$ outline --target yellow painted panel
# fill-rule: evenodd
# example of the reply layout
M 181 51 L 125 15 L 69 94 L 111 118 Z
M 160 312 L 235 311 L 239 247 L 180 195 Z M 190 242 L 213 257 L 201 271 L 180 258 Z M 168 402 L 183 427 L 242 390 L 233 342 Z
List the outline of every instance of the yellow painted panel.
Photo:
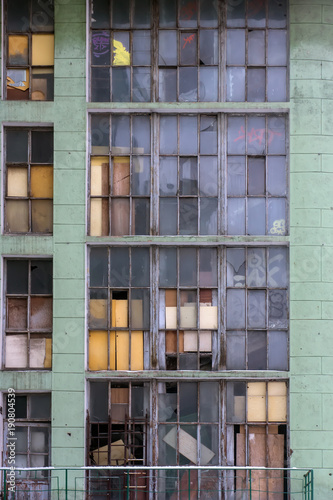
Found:
M 15 167 L 9 167 L 7 177 L 7 196 L 23 197 L 27 197 L 28 193 L 28 179 L 27 168 Z
M 116 368 L 116 363 L 115 359 L 116 353 L 116 332 L 112 331 L 110 333 L 110 354 L 109 352 L 110 357 L 109 362 L 110 366 L 110 370 L 115 370 Z
M 32 66 L 54 66 L 54 34 L 32 34 Z
M 126 300 L 112 300 L 112 312 L 111 325 L 112 327 L 121 328 L 127 328 L 128 326 L 128 301 Z
M 91 207 L 90 230 L 90 236 L 101 236 L 108 235 L 109 229 L 108 230 L 109 225 L 108 212 L 108 199 L 97 198 L 93 198 L 89 201 L 91 201 Z
M 52 366 L 52 339 L 48 338 L 46 339 L 45 340 L 45 356 L 44 367 L 47 368 L 51 368 Z
M 89 370 L 95 371 L 98 370 L 108 370 L 108 333 L 103 331 L 93 331 L 89 333 Z
M 121 42 L 114 39 L 113 40 L 114 51 L 113 64 L 115 66 L 126 66 L 130 65 L 130 53 L 129 53 Z
M 143 370 L 144 366 L 143 353 L 143 332 L 141 331 L 132 331 L 131 334 L 131 370 Z
M 109 195 L 109 184 L 108 175 L 109 165 L 109 161 L 108 157 L 93 157 L 91 161 L 91 195 L 94 196 Z
M 39 198 L 53 198 L 53 166 L 31 166 L 31 196 Z
M 116 370 L 129 370 L 129 332 L 125 331 L 117 331 L 116 334 L 116 355 L 117 363 Z
M 23 66 L 28 64 L 28 37 L 24 35 L 8 35 L 8 65 L 10 66 L 14 65 L 15 66 Z
M 255 382 L 251 383 L 248 383 L 247 402 L 247 417 L 248 421 L 255 422 L 260 422 L 266 420 L 266 386 L 265 382 Z
M 287 419 L 287 386 L 285 382 L 268 382 L 268 420 L 272 422 L 285 422 Z
M 266 383 L 264 382 L 249 382 L 247 386 L 247 390 L 248 396 L 264 396 L 265 398 L 266 392 Z

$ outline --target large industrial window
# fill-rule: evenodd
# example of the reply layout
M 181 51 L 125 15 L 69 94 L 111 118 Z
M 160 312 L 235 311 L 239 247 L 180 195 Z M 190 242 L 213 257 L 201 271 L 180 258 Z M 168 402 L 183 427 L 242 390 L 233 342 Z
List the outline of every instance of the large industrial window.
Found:
M 8 100 L 53 100 L 54 89 L 54 9 L 53 0 L 22 0 L 16 1 L 6 0 L 4 24 L 5 42 L 6 86 L 4 90 L 4 94 Z
M 139 370 L 157 368 L 161 370 L 217 371 L 222 370 L 288 370 L 288 317 L 288 248 L 280 246 L 197 247 L 183 246 L 178 248 L 170 245 L 150 250 L 146 247 L 90 247 L 89 312 L 89 367 L 90 371 L 111 370 Z M 158 291 L 150 280 L 150 276 L 158 277 Z M 156 360 L 152 353 L 153 344 L 159 352 Z
M 90 182 L 89 193 L 89 234 L 93 236 L 111 236 L 155 234 L 164 235 L 215 235 L 219 234 L 242 235 L 285 235 L 288 231 L 286 135 L 286 118 L 282 115 L 264 115 L 254 114 L 229 116 L 203 113 L 199 115 L 189 114 L 176 115 L 170 114 L 153 115 L 139 114 L 126 115 L 122 114 L 91 114 Z M 227 144 L 224 148 L 224 138 L 227 133 Z
M 254 466 L 276 468 L 282 468 L 287 466 L 287 460 L 286 425 L 288 412 L 287 405 L 287 383 L 280 381 L 262 382 L 227 382 L 227 436 L 228 448 L 227 461 L 229 466 Z M 275 496 L 274 492 L 282 492 L 276 498 L 284 498 L 282 491 L 288 491 L 285 484 L 286 479 L 284 471 L 274 470 L 269 471 L 261 470 L 251 472 L 251 483 L 252 489 L 264 498 L 270 498 L 270 493 Z M 235 486 L 237 490 L 245 489 L 249 479 L 245 471 L 231 472 L 228 479 L 230 487 Z
M 103 247 L 99 248 L 92 248 L 90 253 L 89 312 L 89 370 L 141 370 L 148 367 L 149 359 L 150 293 L 150 250 L 146 248 L 136 248 L 114 247 L 110 249 Z
M 5 264 L 5 288 L 6 294 L 5 299 L 6 303 L 4 357 L 4 367 L 12 369 L 51 369 L 52 358 L 52 261 L 35 259 L 26 260 L 22 259 L 6 259 Z
M 12 233 L 52 233 L 53 229 L 53 131 L 41 128 L 29 129 L 7 127 L 5 131 L 5 194 L 5 205 L 4 209 L 5 225 L 5 232 Z
M 233 101 L 285 101 L 287 97 L 287 0 L 273 1 L 240 0 L 231 2 L 224 0 L 112 0 L 91 0 L 90 22 L 91 26 L 90 44 L 91 80 L 90 101 L 137 102 L 196 102 L 200 101 L 213 102 L 224 100 Z
M 15 443 L 15 467 L 20 468 L 35 468 L 48 467 L 50 464 L 50 431 L 51 409 L 51 398 L 49 394 L 32 394 L 24 395 L 17 393 L 9 393 L 6 399 L 6 411 L 4 423 L 4 428 L 5 441 L 4 450 L 6 450 L 4 459 L 7 466 L 14 463 L 10 461 L 10 450 L 13 449 L 12 444 Z M 21 490 L 20 482 L 24 480 L 25 490 L 30 481 L 31 491 L 35 491 L 36 497 L 38 497 L 39 486 L 42 491 L 44 486 L 45 490 L 45 481 L 47 481 L 49 472 L 44 470 L 30 471 L 16 471 L 17 491 Z M 14 431 L 8 420 L 11 416 L 13 407 L 15 408 L 15 426 Z M 34 487 L 31 485 L 35 483 Z

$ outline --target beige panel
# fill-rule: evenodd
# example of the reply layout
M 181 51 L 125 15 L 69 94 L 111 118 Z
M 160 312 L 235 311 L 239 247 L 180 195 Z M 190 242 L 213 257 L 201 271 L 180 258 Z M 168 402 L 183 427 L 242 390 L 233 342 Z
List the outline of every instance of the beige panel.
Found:
M 198 348 L 197 341 L 197 337 L 198 333 L 191 331 L 184 331 L 184 352 L 197 352 Z M 211 352 L 212 348 L 211 336 L 211 332 L 205 332 L 201 331 L 199 334 L 199 352 Z
M 143 328 L 143 307 L 142 300 L 138 299 L 135 299 L 131 300 L 131 314 L 132 328 Z
M 27 168 L 21 167 L 8 167 L 7 174 L 7 196 L 24 197 L 28 197 L 28 173 Z
M 91 205 L 90 232 L 90 236 L 103 236 L 108 235 L 109 231 L 108 206 L 108 199 L 96 198 L 90 199 Z
M 14 200 L 6 200 L 6 230 L 10 232 L 28 232 L 29 228 L 28 220 L 29 212 L 28 205 L 28 201 Z
M 190 304 L 186 304 L 182 307 L 180 307 L 180 327 L 183 328 L 195 328 L 197 325 L 197 308 L 195 304 L 189 303 Z
M 263 382 L 254 382 L 252 383 L 248 383 L 248 389 L 247 396 L 248 394 L 247 406 L 248 404 L 247 413 L 247 420 L 250 422 L 266 421 L 266 384 Z
M 54 34 L 32 34 L 32 66 L 54 66 Z
M 31 338 L 30 341 L 30 367 L 33 368 L 44 368 L 45 366 L 46 352 L 46 339 L 44 338 Z
M 197 463 L 197 440 L 190 435 L 182 429 L 179 429 L 179 447 L 178 445 L 179 453 L 187 458 L 196 465 Z M 175 425 L 166 435 L 162 440 L 175 449 L 177 448 L 177 428 Z M 207 447 L 201 444 L 201 465 L 207 465 L 212 459 L 215 455 L 215 453 Z
M 5 354 L 5 368 L 27 368 L 28 366 L 27 362 L 28 342 L 27 335 L 6 335 Z
M 215 306 L 200 306 L 199 312 L 200 316 L 200 328 L 203 329 L 212 329 L 214 330 L 218 328 L 217 307 Z
M 31 228 L 32 232 L 41 233 L 49 233 L 53 232 L 53 200 L 35 200 L 37 199 L 31 201 Z
M 166 329 L 176 329 L 177 327 L 177 307 L 166 307 L 165 311 L 166 315 Z

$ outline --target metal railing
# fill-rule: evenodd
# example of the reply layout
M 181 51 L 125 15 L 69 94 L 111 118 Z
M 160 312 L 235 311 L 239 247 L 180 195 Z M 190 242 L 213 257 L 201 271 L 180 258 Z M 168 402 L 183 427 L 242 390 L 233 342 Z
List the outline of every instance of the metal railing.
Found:
M 120 467 L 97 467 L 63 468 L 54 467 L 38 468 L 0 468 L 2 478 L 1 483 L 0 498 L 4 500 L 135 500 L 277 500 L 314 500 L 314 489 L 313 470 L 294 468 L 230 467 L 206 467 L 202 466 L 182 467 Z

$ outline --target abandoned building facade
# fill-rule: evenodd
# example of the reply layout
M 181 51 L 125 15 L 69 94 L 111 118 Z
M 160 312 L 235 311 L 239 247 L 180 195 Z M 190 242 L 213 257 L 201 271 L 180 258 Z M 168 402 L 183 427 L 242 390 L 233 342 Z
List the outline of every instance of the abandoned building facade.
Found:
M 1 332 L 0 413 L 2 467 L 10 466 L 12 420 L 15 416 L 15 464 L 16 468 L 71 467 L 92 466 L 95 470 L 68 478 L 72 491 L 81 480 L 77 498 L 180 499 L 184 498 L 271 499 L 301 498 L 306 470 L 314 469 L 315 499 L 329 498 L 333 488 L 333 214 L 332 210 L 333 174 L 333 4 L 326 0 L 2 0 L 1 145 Z M 21 499 L 21 488 L 41 498 L 53 498 L 56 472 L 17 471 L 14 498 Z M 144 469 L 129 477 L 122 471 L 103 473 L 98 467 L 105 466 L 171 466 L 155 474 Z M 8 492 L 8 472 L 2 472 L 1 492 Z M 257 467 L 278 470 L 237 470 L 231 467 Z M 299 474 L 284 469 L 292 467 L 302 469 Z M 196 496 L 185 496 L 188 487 Z M 59 472 L 60 488 L 65 477 Z

